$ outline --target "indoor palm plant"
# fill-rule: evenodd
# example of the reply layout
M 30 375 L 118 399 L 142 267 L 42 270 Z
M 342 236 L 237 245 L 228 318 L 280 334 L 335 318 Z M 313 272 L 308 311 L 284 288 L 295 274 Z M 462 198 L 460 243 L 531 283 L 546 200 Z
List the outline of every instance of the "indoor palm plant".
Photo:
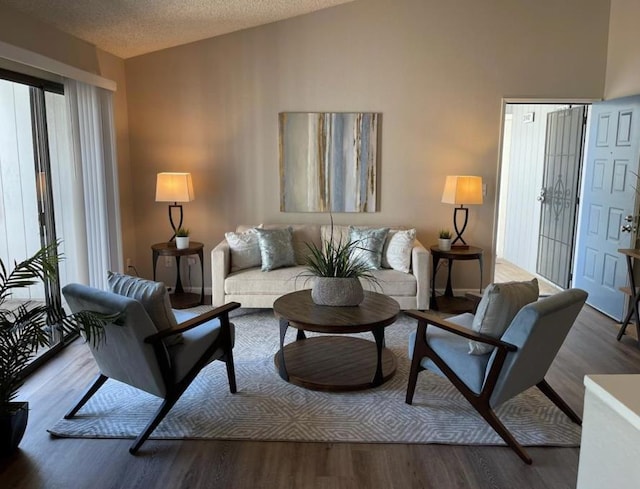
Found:
M 49 346 L 51 341 L 50 331 L 55 327 L 63 334 L 80 331 L 88 341 L 98 342 L 102 336 L 104 320 L 108 318 L 89 312 L 83 312 L 67 316 L 61 307 L 32 301 L 20 302 L 18 306 L 9 308 L 8 301 L 14 291 L 27 288 L 39 282 L 46 283 L 56 277 L 58 262 L 60 258 L 57 252 L 58 242 L 41 249 L 31 257 L 19 263 L 15 262 L 12 270 L 8 270 L 4 263 L 0 258 L 0 455 L 5 456 L 13 452 L 20 442 L 26 427 L 28 412 L 28 402 L 15 402 L 19 389 L 23 383 L 24 371 L 30 360 L 37 352 L 39 348 Z
M 315 282 L 312 291 L 312 298 L 318 305 L 341 306 L 351 306 L 358 305 L 364 299 L 364 293 L 360 279 L 364 279 L 378 285 L 378 280 L 371 272 L 371 268 L 360 260 L 353 258 L 353 251 L 360 248 L 358 241 L 340 240 L 334 243 L 333 234 L 333 220 L 331 220 L 331 237 L 320 246 L 313 243 L 306 243 L 309 253 L 305 259 L 306 275 L 315 277 Z

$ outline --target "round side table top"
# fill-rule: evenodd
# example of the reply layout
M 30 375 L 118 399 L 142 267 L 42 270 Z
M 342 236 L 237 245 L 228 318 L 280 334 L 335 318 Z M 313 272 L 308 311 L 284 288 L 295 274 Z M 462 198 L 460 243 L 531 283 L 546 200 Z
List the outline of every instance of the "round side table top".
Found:
M 470 246 L 467 248 L 459 248 L 453 247 L 448 251 L 444 251 L 440 249 L 438 245 L 431 245 L 430 248 L 431 254 L 438 256 L 441 258 L 448 258 L 461 260 L 468 259 L 476 259 L 483 254 L 483 249 L 479 247 L 474 246 Z
M 163 256 L 171 256 L 184 255 L 195 254 L 203 249 L 203 243 L 195 241 L 190 241 L 188 248 L 180 249 L 177 248 L 175 242 L 166 242 L 153 244 L 151 247 L 153 251 Z

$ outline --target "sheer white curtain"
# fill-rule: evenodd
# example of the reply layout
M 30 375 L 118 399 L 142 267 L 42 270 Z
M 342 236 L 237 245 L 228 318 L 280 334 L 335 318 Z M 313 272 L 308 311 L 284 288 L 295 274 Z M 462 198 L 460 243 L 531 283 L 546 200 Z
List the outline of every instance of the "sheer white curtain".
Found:
M 65 237 L 65 241 L 73 240 L 74 257 L 66 256 L 77 263 L 77 281 L 99 288 L 106 288 L 106 270 L 121 270 L 123 265 L 121 239 L 118 185 L 113 116 L 112 92 L 89 84 L 67 79 L 65 83 L 65 99 L 67 103 L 70 131 L 73 174 L 71 186 L 65 196 L 65 212 L 72 212 L 74 233 Z

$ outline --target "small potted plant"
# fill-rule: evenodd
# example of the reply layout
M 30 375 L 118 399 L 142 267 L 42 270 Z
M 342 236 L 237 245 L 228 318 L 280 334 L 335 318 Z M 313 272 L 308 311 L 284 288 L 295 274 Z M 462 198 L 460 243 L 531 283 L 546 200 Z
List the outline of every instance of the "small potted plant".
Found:
M 176 249 L 187 249 L 189 246 L 189 237 L 190 231 L 186 228 L 180 227 L 176 232 Z
M 41 249 L 33 256 L 19 263 L 14 263 L 14 269 L 9 272 L 0 258 L 0 457 L 7 457 L 15 451 L 23 436 L 26 427 L 28 415 L 28 402 L 20 402 L 14 401 L 23 382 L 25 367 L 41 347 L 49 346 L 51 341 L 50 330 L 57 327 L 63 334 L 81 331 L 86 339 L 96 344 L 102 336 L 104 322 L 107 318 L 87 311 L 67 316 L 59 305 L 29 301 L 22 302 L 16 307 L 9 307 L 7 303 L 14 291 L 27 288 L 39 282 L 46 283 L 55 278 L 60 257 L 57 252 L 57 243 Z
M 332 220 L 331 236 L 320 248 L 314 243 L 306 243 L 309 253 L 305 260 L 306 271 L 305 275 L 316 277 L 312 290 L 312 299 L 317 305 L 338 306 L 357 306 L 364 298 L 364 293 L 360 279 L 361 278 L 378 285 L 378 279 L 371 273 L 371 269 L 363 262 L 352 258 L 353 250 L 359 247 L 357 241 L 338 242 L 334 244 L 333 235 L 333 222 Z
M 439 233 L 439 237 L 438 246 L 441 251 L 451 251 L 451 241 L 452 233 L 447 229 L 442 229 Z

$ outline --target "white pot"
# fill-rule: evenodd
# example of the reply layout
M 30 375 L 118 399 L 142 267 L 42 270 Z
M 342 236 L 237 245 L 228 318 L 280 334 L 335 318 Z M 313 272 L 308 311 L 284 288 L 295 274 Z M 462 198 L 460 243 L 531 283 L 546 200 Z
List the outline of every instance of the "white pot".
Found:
M 177 237 L 175 238 L 176 246 L 177 249 L 187 249 L 189 246 L 189 238 L 188 236 L 186 237 Z
M 450 251 L 451 249 L 451 239 L 444 239 L 440 238 L 438 246 L 441 251 Z

